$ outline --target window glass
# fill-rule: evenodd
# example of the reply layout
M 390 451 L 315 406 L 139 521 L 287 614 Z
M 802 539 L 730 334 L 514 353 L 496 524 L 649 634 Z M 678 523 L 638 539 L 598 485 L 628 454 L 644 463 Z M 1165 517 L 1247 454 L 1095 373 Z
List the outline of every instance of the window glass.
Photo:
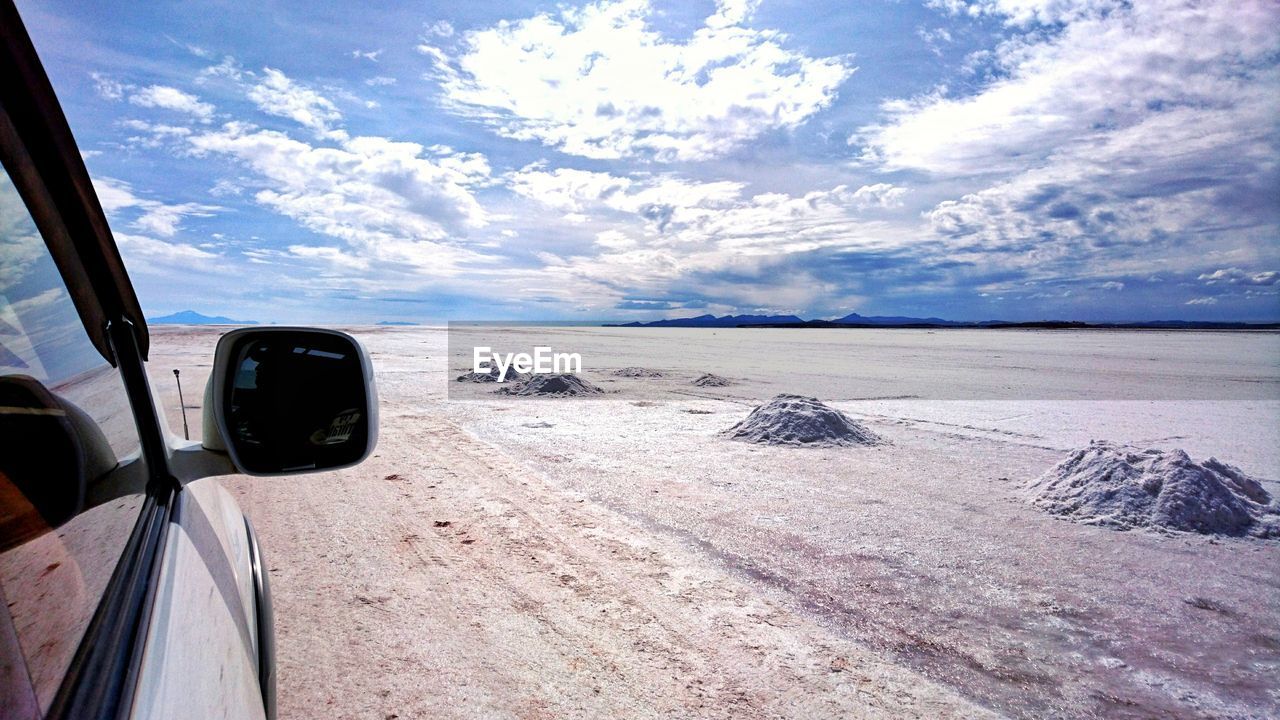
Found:
M 0 444 L 0 590 L 6 612 L 0 612 L 0 704 L 7 717 L 42 713 L 48 708 L 104 591 L 139 513 L 146 476 L 140 457 L 139 440 L 121 377 L 92 346 L 55 264 L 7 172 L 0 181 Z

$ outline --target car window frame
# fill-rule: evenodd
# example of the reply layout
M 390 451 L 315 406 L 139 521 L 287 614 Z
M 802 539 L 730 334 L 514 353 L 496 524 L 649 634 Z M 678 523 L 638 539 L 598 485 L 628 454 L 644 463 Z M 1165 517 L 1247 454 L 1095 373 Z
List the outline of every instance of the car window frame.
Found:
M 178 486 L 169 469 L 169 452 L 164 429 L 151 392 L 145 368 L 149 340 L 144 317 L 81 156 L 55 94 L 12 0 L 0 0 L 0 63 L 7 71 L 0 74 L 0 157 L 53 258 L 91 343 L 120 374 L 130 406 L 148 476 L 139 516 L 45 718 L 123 718 L 129 714 L 155 598 L 162 556 Z

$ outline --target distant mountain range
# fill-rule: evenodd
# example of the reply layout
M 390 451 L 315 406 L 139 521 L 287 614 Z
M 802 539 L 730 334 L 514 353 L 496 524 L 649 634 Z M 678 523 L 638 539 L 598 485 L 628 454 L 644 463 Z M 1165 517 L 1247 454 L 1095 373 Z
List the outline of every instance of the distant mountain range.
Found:
M 1079 321 L 1049 321 L 1016 322 L 995 320 L 979 321 L 953 321 L 935 317 L 919 318 L 900 316 L 861 316 L 855 312 L 834 320 L 805 320 L 793 315 L 729 315 L 718 317 L 708 314 L 694 317 L 605 325 L 609 327 L 701 327 L 724 328 L 739 327 L 824 328 L 980 328 L 1107 329 L 1280 329 L 1280 323 L 1257 323 L 1171 320 L 1118 323 L 1090 323 Z
M 802 324 L 806 321 L 794 315 L 729 315 L 718 317 L 708 314 L 694 317 L 654 321 L 645 323 L 634 322 L 611 325 L 605 325 L 611 327 L 702 327 L 721 328 L 748 326 L 763 326 L 789 324 Z
M 700 316 L 652 321 L 604 324 L 605 327 L 737 328 L 742 327 L 767 328 L 983 328 L 1102 329 L 1280 329 L 1280 323 L 1213 322 L 1207 321 L 1155 321 L 1120 323 L 1089 323 L 1078 321 L 1052 321 L 1016 322 L 993 320 L 972 322 L 948 320 L 936 317 L 920 318 L 901 316 L 865 316 L 852 313 L 834 320 L 806 320 L 794 315 L 754 315 L 750 314 L 717 316 L 706 314 Z M 148 318 L 149 324 L 222 325 L 257 325 L 258 321 L 233 319 L 222 316 L 207 316 L 190 309 L 168 315 Z M 411 326 L 417 323 L 402 321 L 380 321 L 379 326 Z
M 246 320 L 236 320 L 221 316 L 207 316 L 191 310 L 185 310 L 168 315 L 150 318 L 146 319 L 149 324 L 175 324 L 198 325 L 256 325 L 258 321 Z
M 842 324 L 880 326 L 912 326 L 916 325 L 949 326 L 964 325 L 965 323 L 933 317 L 925 318 L 917 318 L 901 316 L 862 316 L 857 313 L 852 313 L 831 322 Z

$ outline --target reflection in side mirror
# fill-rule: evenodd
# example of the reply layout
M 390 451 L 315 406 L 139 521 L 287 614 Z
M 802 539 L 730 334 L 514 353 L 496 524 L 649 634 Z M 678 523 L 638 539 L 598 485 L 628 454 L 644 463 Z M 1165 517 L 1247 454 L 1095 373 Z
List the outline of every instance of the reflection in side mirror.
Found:
M 257 476 L 326 470 L 352 465 L 364 460 L 377 442 L 377 399 L 368 352 L 352 337 L 337 331 L 296 328 L 252 328 L 229 332 L 220 339 L 215 357 L 212 392 L 216 425 L 232 460 L 240 471 Z

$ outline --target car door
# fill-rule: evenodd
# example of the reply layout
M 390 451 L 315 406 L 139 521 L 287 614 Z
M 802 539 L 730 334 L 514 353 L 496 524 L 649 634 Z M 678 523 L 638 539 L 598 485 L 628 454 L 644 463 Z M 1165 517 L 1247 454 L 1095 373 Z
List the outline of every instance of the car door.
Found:
M 275 705 L 274 648 L 270 595 L 253 529 L 216 477 L 229 474 L 282 475 L 349 467 L 366 459 L 377 443 L 377 394 L 370 355 L 357 340 L 339 331 L 292 327 L 244 329 L 225 334 L 218 343 L 205 402 L 202 443 L 184 442 L 167 431 L 148 382 L 146 363 L 150 340 L 142 312 L 83 161 L 47 77 L 11 0 L 0 0 L 0 158 L 5 172 L 0 191 L 0 591 L 0 719 L 273 718 Z
M 76 696 L 100 705 L 119 695 L 116 686 L 128 672 L 129 636 L 142 607 L 133 585 L 154 548 L 151 522 L 167 499 L 147 489 L 152 477 L 122 372 L 107 361 L 89 337 L 72 295 L 6 165 L 0 186 L 0 439 L 0 590 L 5 606 L 0 612 L 0 703 L 5 718 L 41 717 L 55 709 L 80 707 Z
M 141 311 L 67 123 L 12 2 L 0 0 L 0 235 L 0 600 L 0 718 L 261 717 L 266 713 L 258 676 L 268 676 L 259 658 L 264 636 L 257 624 L 264 616 L 257 550 L 243 515 L 212 478 L 184 485 L 170 470 L 173 447 L 156 410 L 144 367 L 149 340 Z M 198 597 L 208 597 L 209 577 L 224 605 L 212 609 Z M 197 682 L 209 677 L 236 677 L 234 684 Z

